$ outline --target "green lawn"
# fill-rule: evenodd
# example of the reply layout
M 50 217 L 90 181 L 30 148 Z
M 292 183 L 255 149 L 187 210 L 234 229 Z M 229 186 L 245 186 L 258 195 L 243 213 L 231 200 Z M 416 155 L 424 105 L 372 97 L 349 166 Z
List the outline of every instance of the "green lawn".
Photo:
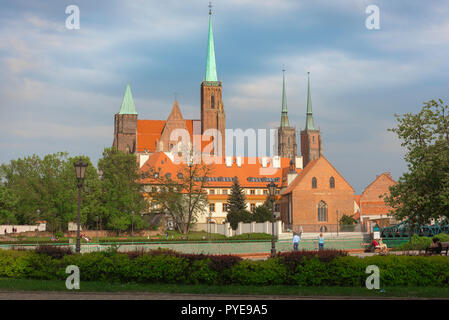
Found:
M 217 234 L 209 234 L 205 232 L 191 232 L 187 235 L 172 231 L 168 231 L 168 239 L 164 233 L 164 235 L 154 236 L 149 238 L 147 237 L 135 237 L 131 238 L 130 236 L 107 237 L 99 238 L 99 243 L 108 243 L 139 242 L 161 242 L 184 241 L 206 241 L 210 240 L 215 241 L 244 240 L 271 240 L 271 235 L 269 234 L 257 233 L 240 235 L 227 238 L 223 235 Z M 35 237 L 19 237 L 16 238 L 20 241 L 0 241 L 0 244 L 6 244 L 10 245 L 19 244 L 26 244 L 35 245 L 37 242 L 40 244 L 69 244 L 69 238 L 64 237 L 59 239 L 58 241 L 53 241 L 48 237 L 39 237 L 38 241 Z M 96 243 L 96 238 L 94 237 L 90 243 Z M 85 243 L 87 242 L 81 238 L 81 243 Z M 72 238 L 74 244 L 77 238 Z
M 224 286 L 194 285 L 154 284 L 143 284 L 129 283 L 125 284 L 100 282 L 81 282 L 79 291 L 88 292 L 148 292 L 171 293 L 214 294 L 261 295 L 330 296 L 378 297 L 405 297 L 444 298 L 449 298 L 449 288 L 429 287 L 397 287 L 381 288 L 381 290 L 369 290 L 365 288 L 339 287 L 310 287 L 288 286 L 238 286 L 234 285 Z M 10 279 L 0 278 L 0 290 L 33 291 L 68 291 L 65 287 L 65 281 L 45 280 L 34 280 Z

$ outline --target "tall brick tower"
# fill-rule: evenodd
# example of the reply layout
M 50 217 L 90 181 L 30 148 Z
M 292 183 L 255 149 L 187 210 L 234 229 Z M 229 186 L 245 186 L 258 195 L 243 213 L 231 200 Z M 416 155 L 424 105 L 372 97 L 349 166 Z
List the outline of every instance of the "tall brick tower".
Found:
M 283 70 L 283 83 L 282 100 L 282 104 L 281 123 L 278 129 L 278 156 L 286 158 L 295 159 L 297 155 L 296 130 L 296 128 L 289 125 L 287 106 L 286 94 L 285 85 L 285 70 Z
M 222 99 L 222 85 L 221 81 L 218 81 L 216 69 L 214 43 L 212 27 L 212 11 L 209 9 L 209 25 L 208 46 L 206 66 L 206 75 L 205 79 L 201 84 L 201 133 L 203 134 L 210 129 L 216 129 L 221 135 L 221 156 L 225 156 L 225 116 L 224 107 Z M 218 134 L 213 137 L 213 141 L 218 141 Z M 218 150 L 214 148 L 214 152 L 218 154 Z M 220 147 L 219 142 L 216 148 Z
M 133 100 L 129 83 L 126 88 L 121 108 L 119 113 L 115 114 L 114 121 L 114 137 L 113 146 L 117 148 L 118 150 L 129 153 L 136 153 L 137 135 L 137 117 L 138 117 Z
M 301 154 L 303 157 L 304 168 L 311 161 L 319 158 L 322 154 L 322 145 L 320 131 L 315 129 L 314 124 L 312 110 L 312 105 L 310 87 L 310 76 L 308 72 L 308 85 L 307 100 L 307 104 L 306 125 L 304 130 L 300 132 L 301 146 Z

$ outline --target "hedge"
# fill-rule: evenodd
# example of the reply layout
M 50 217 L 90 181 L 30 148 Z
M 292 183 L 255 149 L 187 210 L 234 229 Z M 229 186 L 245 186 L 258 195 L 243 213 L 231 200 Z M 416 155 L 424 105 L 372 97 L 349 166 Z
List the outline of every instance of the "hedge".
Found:
M 118 282 L 196 284 L 223 285 L 229 284 L 266 286 L 271 285 L 330 286 L 363 287 L 368 276 L 365 272 L 367 265 L 377 265 L 380 270 L 380 281 L 382 286 L 432 286 L 449 287 L 449 258 L 445 256 L 375 256 L 362 258 L 346 255 L 343 251 L 327 250 L 320 252 L 303 251 L 288 253 L 280 253 L 276 257 L 265 260 L 246 260 L 233 256 L 192 255 L 182 254 L 167 250 L 159 250 L 148 252 L 119 253 L 113 252 L 105 253 L 67 254 L 61 257 L 47 252 L 0 250 L 0 277 L 7 278 L 65 280 L 68 276 L 64 269 L 69 265 L 77 265 L 80 269 L 81 281 L 97 281 Z

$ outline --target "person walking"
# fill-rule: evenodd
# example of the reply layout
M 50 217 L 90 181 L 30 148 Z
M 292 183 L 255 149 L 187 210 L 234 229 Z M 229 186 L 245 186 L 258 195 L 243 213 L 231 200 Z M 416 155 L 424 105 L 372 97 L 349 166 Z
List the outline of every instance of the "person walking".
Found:
M 293 249 L 295 252 L 298 251 L 298 250 L 300 239 L 299 235 L 296 232 L 293 237 Z
M 322 251 L 324 248 L 324 238 L 322 233 L 321 232 L 318 238 L 319 247 L 319 251 Z

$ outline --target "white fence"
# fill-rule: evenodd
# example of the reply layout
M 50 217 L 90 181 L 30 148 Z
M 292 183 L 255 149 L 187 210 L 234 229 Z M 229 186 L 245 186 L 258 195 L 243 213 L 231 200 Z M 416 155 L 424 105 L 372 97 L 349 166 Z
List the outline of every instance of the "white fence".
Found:
M 18 230 L 14 233 L 18 233 L 32 231 L 36 231 L 37 228 L 39 232 L 40 231 L 46 231 L 46 225 L 45 223 L 41 223 L 37 225 L 0 225 L 0 235 L 11 234 L 13 233 L 13 228 Z
M 203 231 L 225 235 L 227 237 L 249 233 L 263 233 L 272 234 L 272 222 L 255 223 L 257 222 L 246 223 L 240 222 L 236 230 L 232 230 L 230 223 L 220 224 L 209 223 L 211 224 L 204 223 L 198 223 L 193 226 L 193 231 Z M 276 221 L 274 224 L 274 234 L 277 236 L 281 234 L 283 229 L 283 223 L 280 221 Z

